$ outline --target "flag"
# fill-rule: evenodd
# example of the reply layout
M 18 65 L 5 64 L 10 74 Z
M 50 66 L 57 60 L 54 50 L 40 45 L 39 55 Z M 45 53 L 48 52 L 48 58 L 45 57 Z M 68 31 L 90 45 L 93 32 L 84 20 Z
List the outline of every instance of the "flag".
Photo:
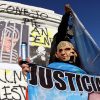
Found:
M 74 33 L 75 38 L 74 36 L 76 46 L 81 59 L 82 65 L 83 65 L 83 69 L 88 73 L 94 75 L 100 75 L 100 65 L 99 67 L 100 61 L 100 49 L 94 40 L 89 33 L 85 28 L 77 16 L 74 12 L 75 11 L 72 11 L 74 16 L 73 21 L 73 26 L 75 35 Z

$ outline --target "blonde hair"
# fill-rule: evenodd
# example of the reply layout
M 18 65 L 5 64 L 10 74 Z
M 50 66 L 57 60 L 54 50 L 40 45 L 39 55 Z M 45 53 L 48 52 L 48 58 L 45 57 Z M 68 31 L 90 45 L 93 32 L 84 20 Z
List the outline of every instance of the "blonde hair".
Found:
M 73 44 L 67 41 L 61 41 L 57 46 L 57 51 L 62 47 L 69 45 L 70 46 L 73 48 L 74 48 Z

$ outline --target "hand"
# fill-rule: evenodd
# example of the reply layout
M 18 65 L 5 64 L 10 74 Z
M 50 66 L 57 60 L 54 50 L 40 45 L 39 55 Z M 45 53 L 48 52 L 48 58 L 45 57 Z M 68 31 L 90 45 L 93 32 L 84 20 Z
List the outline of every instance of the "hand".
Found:
M 22 71 L 24 75 L 28 75 L 26 74 L 31 71 L 31 69 L 28 64 L 22 64 L 21 69 L 22 67 Z
M 24 64 L 24 62 L 22 65 L 21 61 L 22 63 L 22 58 L 20 56 L 18 59 L 18 63 L 22 69 L 23 74 L 26 75 L 28 74 L 26 73 L 31 71 L 31 69 L 28 64 L 30 63 L 30 59 L 28 58 L 26 59 L 27 63 Z
M 65 7 L 65 12 L 69 14 L 73 13 L 72 12 L 71 7 L 69 4 L 66 4 Z

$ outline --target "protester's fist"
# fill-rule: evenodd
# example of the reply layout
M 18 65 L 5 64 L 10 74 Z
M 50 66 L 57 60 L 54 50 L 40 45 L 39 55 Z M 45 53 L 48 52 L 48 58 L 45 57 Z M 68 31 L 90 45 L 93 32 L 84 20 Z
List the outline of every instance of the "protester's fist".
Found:
M 69 4 L 66 4 L 65 7 L 65 12 L 69 14 L 71 14 L 72 13 L 71 8 Z
M 30 60 L 29 58 L 26 59 L 27 63 L 22 63 L 22 58 L 20 56 L 18 59 L 18 63 L 22 69 L 23 74 L 26 75 L 28 74 L 26 73 L 31 71 L 29 70 L 31 70 L 29 66 Z

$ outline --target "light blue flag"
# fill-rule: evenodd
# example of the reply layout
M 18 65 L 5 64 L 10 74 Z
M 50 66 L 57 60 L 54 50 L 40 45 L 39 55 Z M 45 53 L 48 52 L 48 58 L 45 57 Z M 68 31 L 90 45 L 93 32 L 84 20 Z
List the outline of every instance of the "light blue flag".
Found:
M 84 70 L 88 73 L 94 75 L 100 75 L 100 49 L 93 39 L 89 33 L 82 24 L 75 13 L 73 12 L 74 17 L 73 19 L 73 23 L 75 34 L 75 38 L 76 46 L 78 50 L 81 60 L 83 67 Z
M 61 90 L 57 89 L 56 85 L 55 87 L 55 82 L 56 82 L 58 81 L 53 78 L 54 74 L 54 71 L 60 71 L 64 76 L 66 72 L 69 72 L 73 74 L 73 76 L 75 72 L 76 73 L 81 76 L 83 76 L 87 73 L 85 71 L 76 66 L 70 64 L 59 62 L 54 62 L 48 65 L 49 70 L 53 71 L 52 72 L 51 76 L 52 75 L 51 79 L 52 77 L 53 87 L 51 88 L 44 88 L 40 83 L 40 78 L 39 73 L 41 72 L 38 72 L 42 69 L 37 69 L 37 71 L 36 76 L 38 77 L 37 81 L 37 85 L 33 85 L 29 83 L 29 80 L 32 79 L 31 74 L 29 73 L 27 74 L 28 82 L 28 90 L 29 100 L 88 100 L 88 92 L 83 89 L 83 91 L 79 91 L 78 86 L 77 88 L 77 83 L 75 78 L 73 78 L 73 83 L 75 87 L 75 91 L 73 91 L 71 90 L 69 85 L 68 78 L 66 76 L 61 78 L 62 81 L 66 84 L 66 88 L 65 90 Z M 44 79 L 42 79 L 43 82 L 45 78 L 45 81 L 47 78 L 45 77 L 49 77 L 48 79 L 50 80 L 50 76 L 48 76 L 46 70 L 47 68 L 40 66 L 36 67 L 39 68 L 45 68 L 45 70 L 44 74 L 41 74 L 46 78 L 40 77 Z M 47 83 L 45 84 L 49 84 L 48 83 L 46 80 Z M 60 84 L 61 86 L 61 83 Z

